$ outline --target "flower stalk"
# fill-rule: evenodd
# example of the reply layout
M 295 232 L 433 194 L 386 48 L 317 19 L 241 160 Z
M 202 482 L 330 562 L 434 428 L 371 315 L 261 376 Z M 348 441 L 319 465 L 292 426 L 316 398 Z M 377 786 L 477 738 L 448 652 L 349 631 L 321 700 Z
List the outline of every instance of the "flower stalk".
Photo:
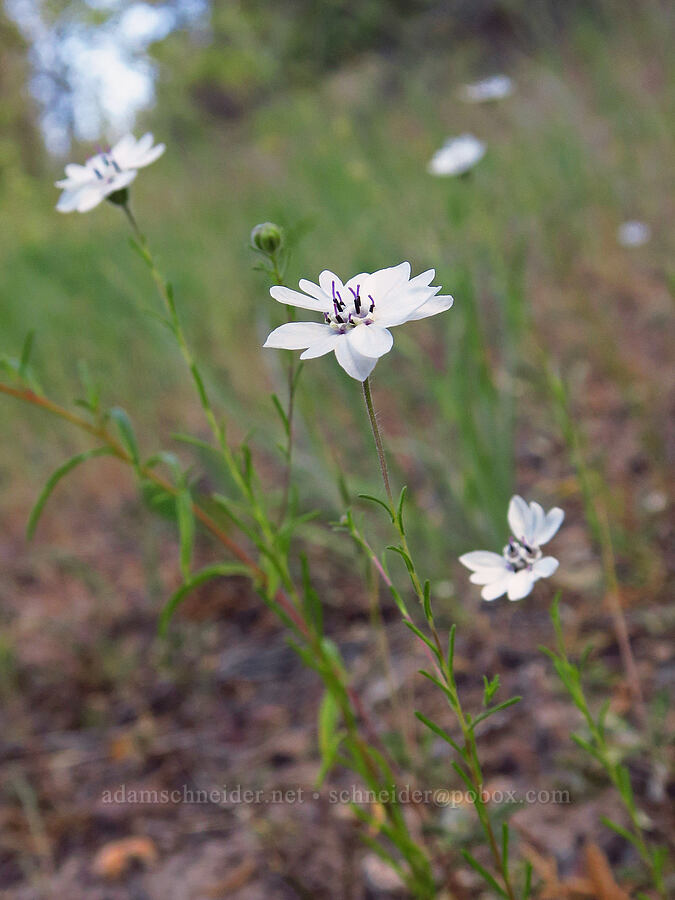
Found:
M 484 785 L 475 732 L 476 725 L 490 715 L 519 701 L 518 696 L 489 709 L 474 719 L 463 708 L 457 687 L 454 672 L 454 649 L 456 626 L 451 627 L 448 650 L 444 650 L 434 619 L 431 603 L 431 587 L 428 581 L 422 583 L 407 541 L 403 515 L 405 488 L 397 507 L 394 501 L 384 447 L 374 407 L 369 379 L 363 381 L 364 400 L 372 431 L 391 519 L 399 538 L 399 546 L 388 548 L 396 551 L 404 560 L 413 589 L 423 610 L 430 636 L 425 635 L 415 624 L 409 614 L 404 602 L 379 560 L 376 566 L 394 596 L 404 621 L 431 654 L 439 678 L 428 672 L 421 673 L 442 690 L 453 713 L 462 735 L 461 743 L 454 741 L 444 730 L 420 713 L 415 714 L 423 723 L 448 743 L 458 753 L 461 762 L 453 762 L 453 767 L 469 789 L 478 818 L 486 839 L 500 883 L 467 851 L 463 852 L 465 859 L 499 895 L 507 900 L 517 900 L 508 856 L 509 826 L 504 822 L 501 844 L 497 841 L 487 805 L 484 799 Z M 367 552 L 372 561 L 378 558 L 359 533 L 351 518 L 347 521 L 353 536 Z M 486 681 L 486 706 L 499 680 L 489 695 Z

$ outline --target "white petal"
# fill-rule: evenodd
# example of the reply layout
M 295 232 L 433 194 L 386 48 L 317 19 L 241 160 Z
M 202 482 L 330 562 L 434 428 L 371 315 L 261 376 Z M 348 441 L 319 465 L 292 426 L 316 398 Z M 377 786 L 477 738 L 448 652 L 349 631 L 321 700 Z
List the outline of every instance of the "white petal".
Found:
M 105 198 L 105 192 L 97 185 L 91 185 L 80 190 L 77 195 L 77 202 L 75 209 L 81 213 L 87 212 L 99 205 Z
M 331 334 L 330 326 L 318 323 L 306 323 L 286 323 L 273 330 L 269 335 L 263 346 L 267 348 L 272 348 L 294 350 L 307 348 L 320 341 Z
M 127 187 L 135 179 L 138 174 L 136 170 L 127 170 L 117 174 L 113 180 L 103 186 L 103 192 L 105 196 Z
M 507 574 L 501 579 L 491 583 L 482 588 L 481 594 L 482 598 L 487 601 L 491 601 L 499 597 L 507 591 L 512 574 Z
M 66 164 L 65 169 L 66 179 L 56 183 L 57 187 L 75 186 L 84 184 L 93 177 L 92 171 L 86 166 L 75 164 Z
M 497 568 L 502 567 L 505 563 L 504 557 L 491 551 L 474 551 L 464 554 L 459 558 L 459 562 L 468 568 L 475 571 L 484 568 Z
M 557 559 L 551 556 L 545 556 L 533 564 L 533 572 L 535 579 L 549 577 L 557 570 L 559 563 Z
M 421 288 L 411 289 L 409 285 L 405 284 L 389 293 L 388 298 L 384 303 L 378 301 L 376 296 L 376 304 L 373 318 L 383 327 L 391 327 L 402 324 L 411 319 L 416 310 L 420 308 L 436 294 L 438 289 L 430 288 Z
M 319 277 L 319 284 L 322 290 L 332 304 L 333 292 L 333 287 L 336 292 L 342 293 L 344 286 L 340 278 L 329 270 L 324 270 Z
M 334 350 L 339 340 L 344 340 L 346 336 L 335 332 L 331 332 L 319 341 L 310 345 L 300 356 L 300 360 L 305 360 L 320 357 Z
M 514 537 L 520 540 L 523 540 L 529 529 L 531 517 L 530 509 L 527 503 L 518 495 L 514 495 L 511 499 L 508 511 L 508 522 Z
M 409 280 L 411 268 L 409 262 L 403 262 L 396 266 L 390 267 L 374 272 L 370 277 L 369 287 L 377 292 L 376 301 L 384 299 L 393 289 L 398 287 Z
M 430 269 L 414 277 L 409 280 L 409 285 L 411 288 L 422 287 L 429 287 L 435 276 L 435 269 Z
M 75 211 L 77 208 L 81 191 L 82 190 L 64 190 L 59 199 L 56 206 L 57 211 L 64 213 Z
M 344 286 L 350 297 L 352 296 L 351 294 L 350 287 L 355 293 L 359 287 L 361 296 L 364 296 L 364 287 L 370 284 L 372 276 L 370 273 L 361 273 L 354 276 L 347 281 Z
M 390 351 L 393 345 L 393 337 L 389 331 L 374 324 L 370 325 L 359 325 L 348 332 L 347 336 L 353 349 L 364 356 L 377 359 Z
M 301 308 L 314 310 L 320 312 L 332 310 L 332 306 L 327 299 L 322 301 L 285 287 L 276 285 L 270 288 L 270 295 L 279 302 Z
M 326 295 L 320 286 L 306 279 L 301 279 L 299 282 L 299 288 L 305 293 L 319 300 L 323 303 L 327 302 L 332 304 L 331 298 Z
M 528 569 L 524 569 L 510 576 L 508 587 L 508 598 L 513 601 L 521 599 L 528 595 L 531 591 L 535 580 L 533 573 Z
M 345 371 L 353 378 L 360 381 L 364 381 L 370 374 L 376 365 L 377 359 L 370 357 L 365 357 L 352 348 L 351 343 L 345 335 L 343 340 L 337 341 L 335 349 L 335 354 L 338 362 Z
M 529 503 L 530 509 L 530 529 L 526 536 L 528 544 L 532 545 L 536 543 L 535 535 L 541 530 L 544 523 L 545 517 L 544 510 L 538 502 L 533 501 Z
M 136 151 L 138 143 L 132 133 L 126 133 L 111 149 L 110 154 L 120 166 L 125 166 L 130 160 Z M 152 137 L 148 146 L 151 146 Z
M 165 152 L 166 146 L 165 144 L 161 143 L 137 158 L 135 168 L 140 168 L 148 166 L 159 158 Z
M 469 579 L 471 583 L 481 585 L 487 585 L 503 578 L 507 572 L 508 568 L 505 560 L 503 560 L 504 564 L 502 567 L 496 568 L 483 568 L 472 573 Z
M 564 519 L 564 511 L 558 507 L 554 507 L 547 513 L 543 524 L 536 534 L 534 540 L 538 547 L 549 541 L 558 531 Z
M 408 321 L 412 321 L 421 319 L 432 316 L 445 311 L 452 307 L 454 300 L 452 296 L 448 295 L 441 295 L 432 298 L 423 303 L 418 309 L 408 316 Z

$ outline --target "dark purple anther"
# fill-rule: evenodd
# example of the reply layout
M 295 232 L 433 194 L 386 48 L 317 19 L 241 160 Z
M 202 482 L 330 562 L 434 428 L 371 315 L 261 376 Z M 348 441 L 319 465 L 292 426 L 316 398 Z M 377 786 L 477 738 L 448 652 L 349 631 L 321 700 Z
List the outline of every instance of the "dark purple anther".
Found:
M 368 295 L 368 299 L 369 298 L 371 302 L 369 312 L 372 313 L 375 307 L 375 302 L 372 296 L 373 295 Z

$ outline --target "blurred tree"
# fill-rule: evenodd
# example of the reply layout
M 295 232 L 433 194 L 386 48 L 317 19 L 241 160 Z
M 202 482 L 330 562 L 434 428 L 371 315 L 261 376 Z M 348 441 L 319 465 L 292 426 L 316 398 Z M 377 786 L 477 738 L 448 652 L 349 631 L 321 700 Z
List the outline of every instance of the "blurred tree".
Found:
M 28 58 L 28 47 L 16 27 L 7 17 L 0 5 L 0 52 L 2 63 L 0 67 L 0 195 L 4 194 L 10 182 L 21 173 L 37 174 L 42 168 L 43 152 L 37 124 L 37 111 L 28 89 L 30 66 Z

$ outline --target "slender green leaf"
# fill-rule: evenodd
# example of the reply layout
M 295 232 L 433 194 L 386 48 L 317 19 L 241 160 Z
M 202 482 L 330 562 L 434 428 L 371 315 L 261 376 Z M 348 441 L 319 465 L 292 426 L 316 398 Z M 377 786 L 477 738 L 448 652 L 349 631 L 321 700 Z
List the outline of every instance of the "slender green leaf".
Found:
M 512 698 L 487 710 L 475 717 L 471 724 L 471 730 L 473 731 L 477 725 L 491 716 L 496 713 L 518 703 L 522 699 L 519 695 Z
M 114 407 L 109 412 L 109 416 L 113 421 L 117 427 L 120 437 L 125 448 L 131 457 L 135 467 L 139 467 L 140 457 L 139 450 L 131 421 L 125 410 L 120 407 Z
M 239 563 L 224 563 L 206 567 L 195 574 L 187 581 L 173 594 L 160 613 L 158 624 L 158 631 L 162 637 L 166 635 L 170 621 L 176 610 L 189 593 L 200 585 L 218 577 L 224 577 L 236 575 L 243 575 L 250 576 L 249 568 Z
M 361 499 L 369 501 L 376 504 L 380 506 L 384 509 L 393 523 L 395 521 L 394 516 L 391 509 L 388 504 L 376 496 L 364 493 L 361 493 L 357 496 Z
M 473 857 L 469 851 L 462 849 L 461 854 L 467 862 L 486 882 L 499 896 L 508 900 L 508 896 L 506 892 L 498 883 L 492 875 Z
M 401 490 L 397 506 L 396 517 L 399 529 L 402 535 L 404 535 L 405 531 L 403 515 L 404 505 L 407 492 L 407 486 L 404 485 Z
M 32 540 L 42 512 L 46 503 L 54 489 L 62 478 L 79 465 L 89 459 L 100 456 L 109 455 L 114 455 L 112 450 L 107 447 L 100 447 L 75 455 L 55 471 L 48 480 L 38 498 L 30 514 L 26 530 L 27 539 Z
M 424 725 L 450 745 L 456 752 L 463 756 L 463 752 L 459 746 L 449 735 L 444 729 L 418 711 L 415 711 L 415 715 Z
M 25 379 L 27 375 L 32 351 L 34 345 L 35 331 L 31 329 L 26 336 L 23 346 L 18 368 L 18 374 L 21 379 Z

